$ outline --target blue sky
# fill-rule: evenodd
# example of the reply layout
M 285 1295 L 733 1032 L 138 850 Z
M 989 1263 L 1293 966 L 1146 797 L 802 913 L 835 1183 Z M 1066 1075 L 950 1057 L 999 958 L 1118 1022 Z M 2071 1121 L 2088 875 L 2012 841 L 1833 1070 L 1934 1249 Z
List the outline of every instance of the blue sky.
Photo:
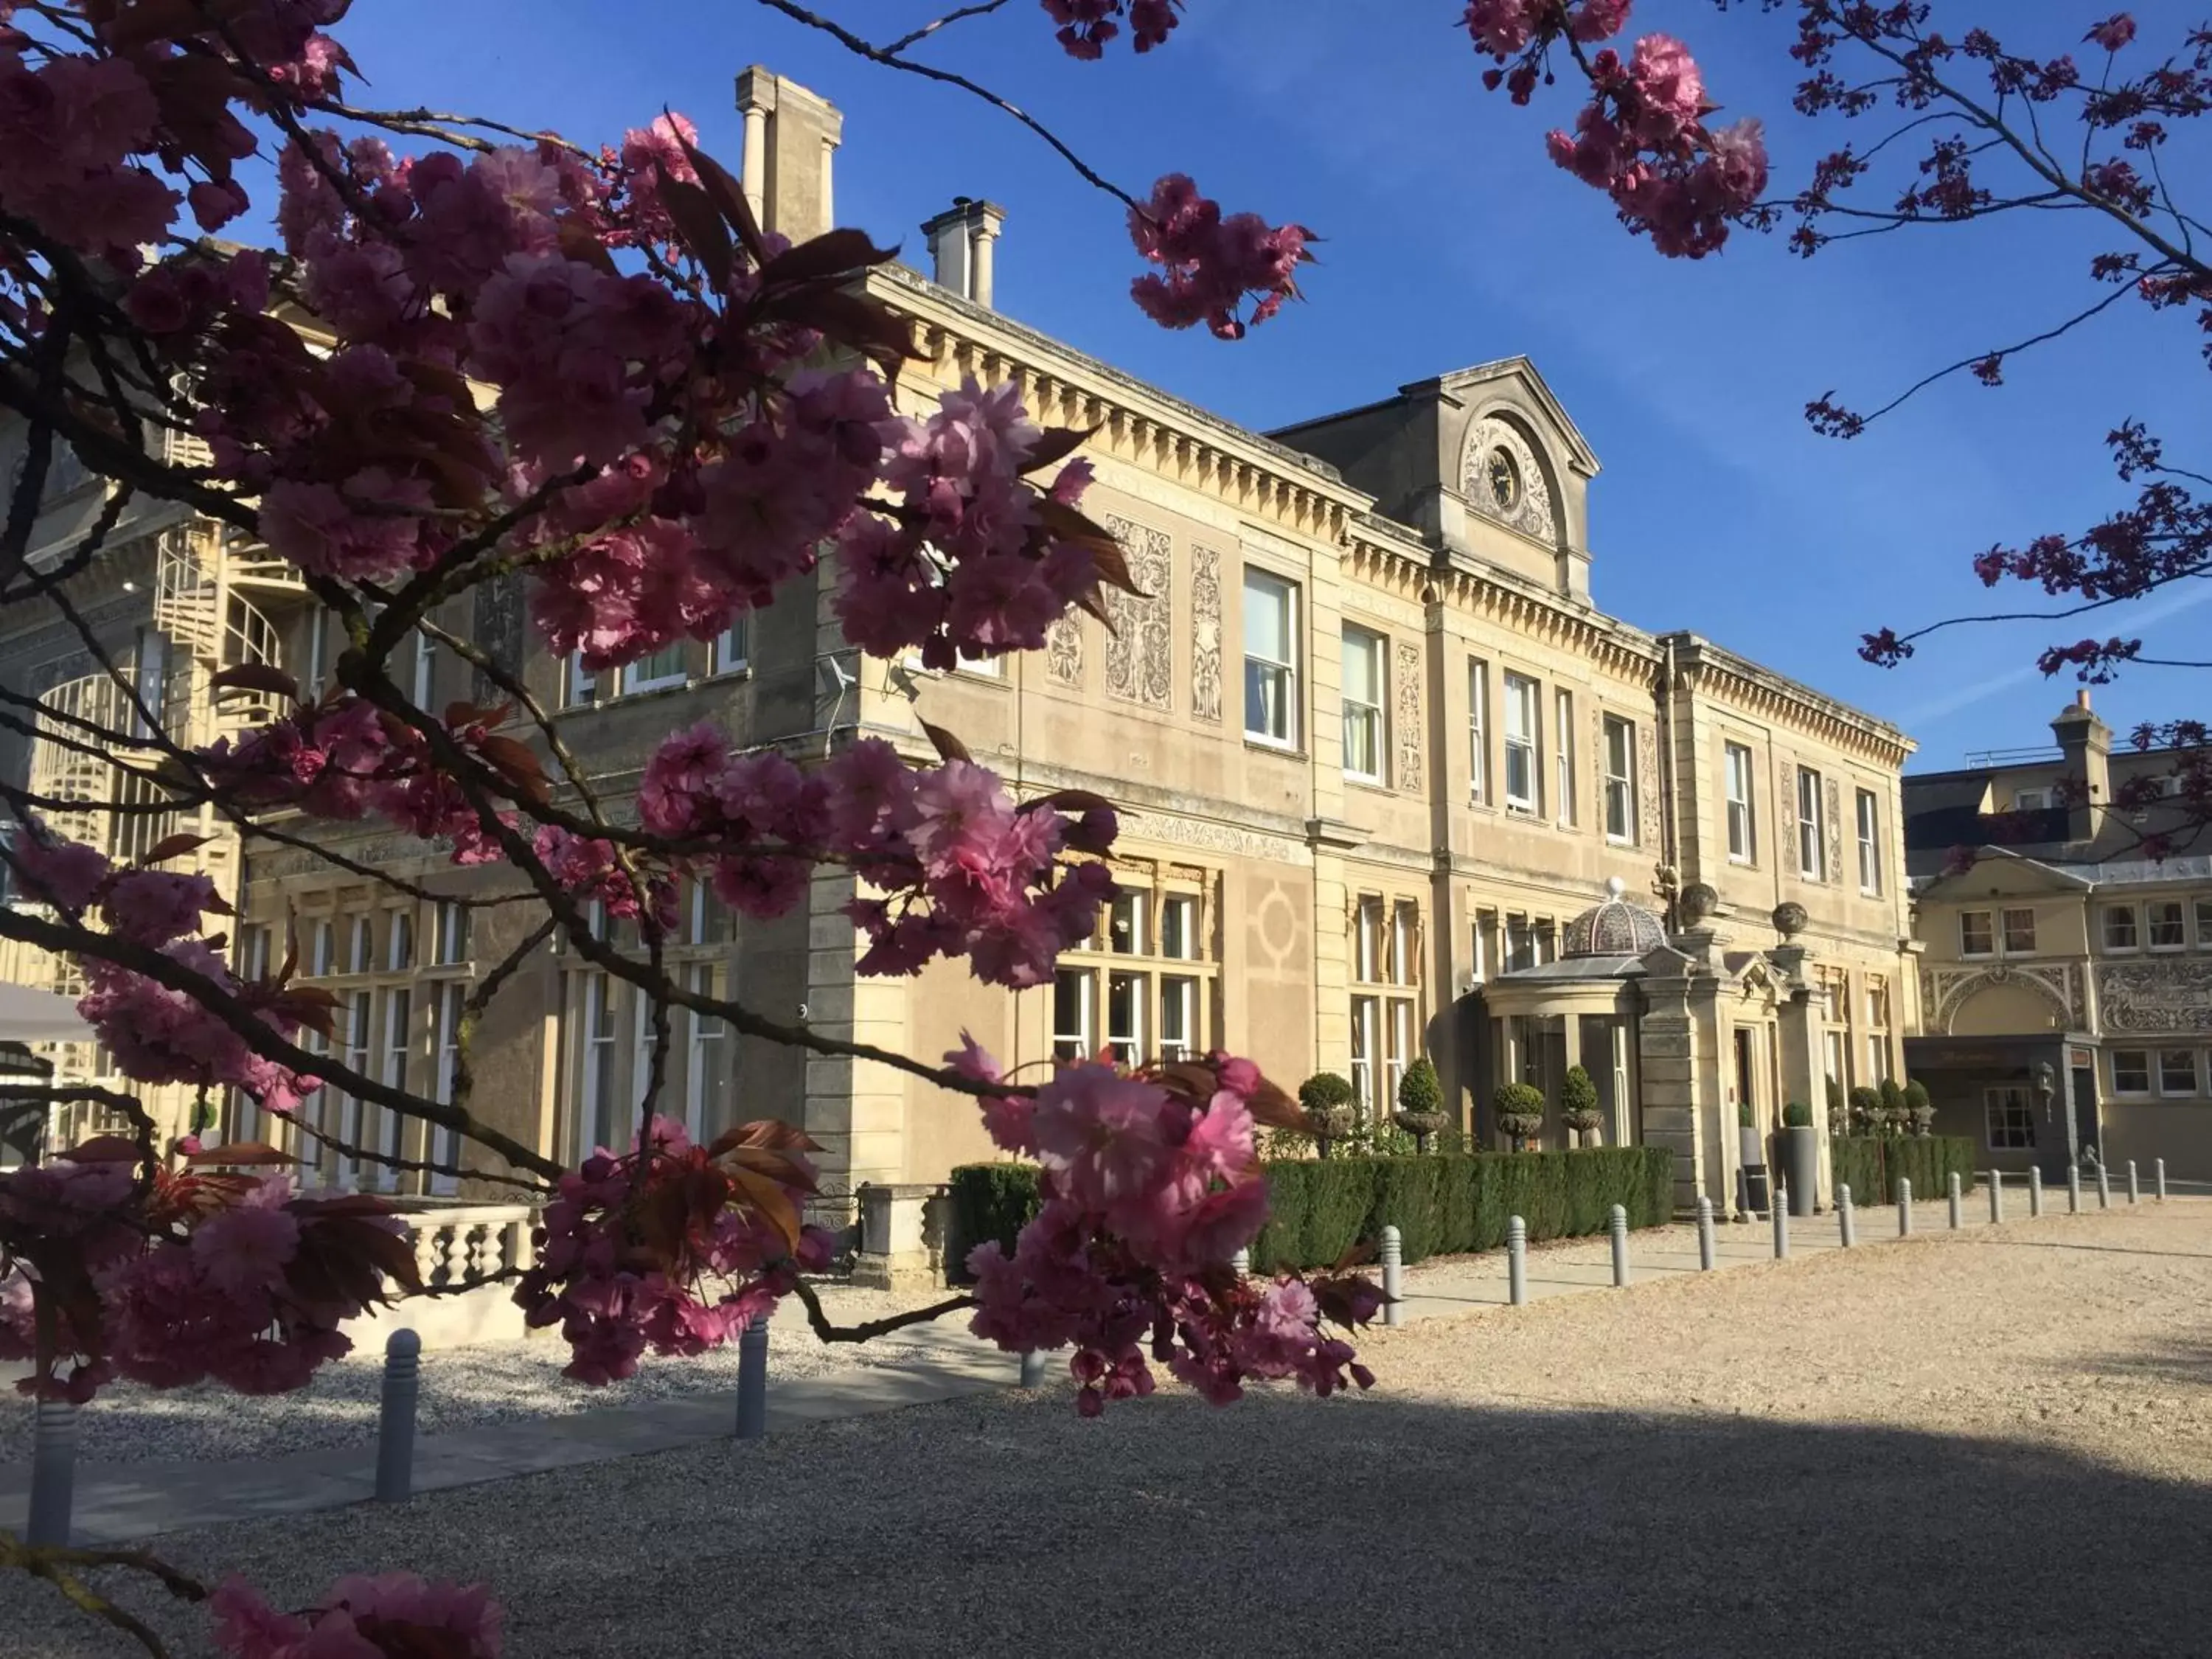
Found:
M 1228 207 L 1307 223 L 1326 238 L 1302 304 L 1236 345 L 1156 329 L 1126 299 L 1137 265 L 1117 207 L 1005 117 L 957 92 L 865 64 L 802 26 L 740 0 L 671 8 L 566 0 L 512 7 L 386 0 L 356 8 L 342 33 L 371 79 L 362 102 L 459 108 L 603 142 L 672 106 L 734 168 L 742 144 L 732 78 L 758 61 L 830 96 L 847 114 L 837 174 L 839 217 L 921 254 L 918 223 L 957 194 L 984 195 L 1008 208 L 997 296 L 1005 312 L 1235 420 L 1261 428 L 1370 400 L 1432 374 L 1517 353 L 1535 362 L 1604 464 L 1591 491 L 1594 595 L 1605 608 L 1650 629 L 1687 627 L 1904 726 L 1921 744 L 1918 768 L 1955 766 L 1967 750 L 2036 744 L 2074 687 L 2033 671 L 2040 644 L 2093 632 L 2141 633 L 2153 653 L 2205 656 L 2212 584 L 2156 598 L 2133 619 L 1960 629 L 1895 672 L 1867 667 L 1852 654 L 1862 630 L 1993 607 L 1966 562 L 1990 544 L 2082 527 L 2124 500 L 2101 441 L 2124 418 L 2148 420 L 2178 458 L 2203 456 L 2212 431 L 2194 329 L 2124 303 L 2098 325 L 2018 361 L 1998 392 L 1961 380 L 1935 390 L 1850 444 L 1813 435 L 1800 410 L 1822 392 L 1865 408 L 1946 362 L 2040 331 L 2089 298 L 2085 227 L 2052 216 L 1884 237 L 1800 262 L 1775 238 L 1737 237 L 1717 258 L 1667 262 L 1620 230 L 1602 198 L 1548 164 L 1541 134 L 1572 116 L 1564 82 L 1525 110 L 1482 89 L 1455 0 L 1189 0 L 1187 22 L 1163 51 L 1085 64 L 1063 58 L 1032 0 L 951 31 L 933 54 L 1036 112 L 1100 170 L 1140 194 L 1160 172 L 1186 170 Z M 1727 115 L 1764 115 L 1784 185 L 1837 137 L 1790 111 L 1789 15 L 1696 0 L 1639 0 L 1630 33 L 1663 29 L 1688 40 Z M 1938 23 L 1992 22 L 2018 50 L 2070 51 L 2106 0 L 1938 0 Z M 2094 695 L 2112 724 L 2205 711 L 2197 675 L 2142 669 Z M 929 0 L 821 0 L 850 27 L 884 39 L 935 14 Z M 2146 41 L 2173 40 L 2197 15 L 2179 0 L 2136 5 Z

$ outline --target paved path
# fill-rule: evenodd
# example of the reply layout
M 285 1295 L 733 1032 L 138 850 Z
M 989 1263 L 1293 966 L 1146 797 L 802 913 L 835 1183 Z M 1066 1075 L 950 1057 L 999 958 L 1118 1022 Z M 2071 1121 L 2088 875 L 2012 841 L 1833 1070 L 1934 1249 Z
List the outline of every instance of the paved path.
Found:
M 338 1508 L 368 1499 L 374 1486 L 373 1444 L 216 1464 L 204 1462 L 80 1462 L 75 1486 L 75 1542 L 117 1543 L 216 1522 Z M 511 1420 L 418 1439 L 414 1470 L 417 1492 L 434 1491 L 727 1439 L 735 1421 L 735 1394 L 721 1393 L 555 1418 Z M 767 1420 L 769 1434 L 816 1420 L 853 1418 L 1012 1387 L 1018 1362 L 972 1337 L 954 1320 L 908 1334 L 934 1352 L 912 1365 L 883 1365 L 836 1376 L 769 1379 Z M 1456 1314 L 1509 1301 L 1503 1251 L 1439 1261 L 1406 1271 L 1402 1316 L 1409 1321 Z M 1528 1286 L 1530 1300 L 1610 1288 L 1610 1240 L 1601 1237 L 1537 1245 L 1528 1255 Z M 1631 1283 L 1699 1272 L 1695 1227 L 1678 1224 L 1630 1236 Z M 1771 1223 L 1717 1225 L 1716 1267 L 1723 1269 L 1773 1259 Z M 20 1531 L 28 1510 L 29 1467 L 0 1464 L 0 1527 Z M 1838 1219 L 1832 1213 L 1792 1219 L 1790 1241 L 1793 1257 L 1838 1249 Z M 1877 1248 L 1897 1238 L 1896 1210 L 1887 1207 L 1856 1212 L 1860 1249 Z M 1942 1198 L 1914 1205 L 1915 1232 L 1947 1230 L 1947 1202 Z M 1963 1200 L 1961 1223 L 1967 1230 L 1988 1225 L 1987 1196 L 1978 1190 Z M 2026 1218 L 2027 1193 L 2008 1183 L 2006 1217 Z M 2063 1187 L 2046 1194 L 2045 1217 L 2065 1213 Z M 2096 1210 L 2094 1188 L 2084 1192 L 2084 1211 Z M 2125 1207 L 2124 1186 L 2114 1189 L 2113 1208 Z

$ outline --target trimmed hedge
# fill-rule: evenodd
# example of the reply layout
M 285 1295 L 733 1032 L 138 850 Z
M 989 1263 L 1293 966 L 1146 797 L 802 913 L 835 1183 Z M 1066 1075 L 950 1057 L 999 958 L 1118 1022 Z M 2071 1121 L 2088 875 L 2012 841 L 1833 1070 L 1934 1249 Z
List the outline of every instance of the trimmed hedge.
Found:
M 1900 1177 L 1910 1181 L 1915 1198 L 1922 1202 L 1946 1197 L 1949 1176 L 1955 1171 L 1960 1177 L 1962 1192 L 1972 1191 L 1977 1182 L 1974 1139 L 1962 1136 L 1899 1137 L 1832 1137 L 1832 1181 L 1850 1187 L 1854 1205 L 1894 1203 L 1894 1182 Z
M 1659 1147 L 1613 1147 L 1562 1152 L 1277 1160 L 1265 1164 L 1271 1218 L 1251 1245 L 1252 1265 L 1259 1271 L 1333 1267 L 1358 1244 L 1378 1241 L 1384 1224 L 1398 1225 L 1406 1263 L 1434 1255 L 1466 1254 L 1502 1247 L 1510 1215 L 1522 1216 L 1531 1241 L 1603 1233 L 1615 1203 L 1626 1206 L 1632 1228 L 1663 1224 L 1673 1218 L 1673 1153 Z M 951 1234 L 948 1275 L 964 1281 L 966 1258 L 975 1246 L 995 1238 L 1011 1253 L 1016 1236 L 1037 1207 L 1036 1170 L 1031 1164 L 1001 1163 L 957 1167 L 951 1175 Z
M 945 1265 L 948 1282 L 969 1283 L 966 1265 L 969 1255 L 976 1246 L 995 1240 L 1010 1256 L 1021 1228 L 1035 1215 L 1039 1206 L 1036 1166 L 1018 1163 L 991 1163 L 956 1167 L 950 1176 L 951 1235 Z

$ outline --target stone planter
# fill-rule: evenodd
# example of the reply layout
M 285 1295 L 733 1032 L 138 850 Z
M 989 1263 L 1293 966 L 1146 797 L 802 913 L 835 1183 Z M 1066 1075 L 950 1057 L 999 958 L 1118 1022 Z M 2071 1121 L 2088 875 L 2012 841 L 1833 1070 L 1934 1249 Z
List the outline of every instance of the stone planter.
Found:
M 1351 1105 L 1339 1105 L 1308 1111 L 1318 1156 L 1328 1158 L 1331 1145 L 1349 1134 L 1354 1124 L 1354 1115 Z
M 1540 1139 L 1544 1121 L 1540 1115 L 1531 1114 L 1507 1114 L 1500 1116 L 1499 1127 L 1514 1140 L 1516 1150 L 1526 1150 L 1528 1143 Z
M 1429 1140 L 1447 1127 L 1447 1119 L 1442 1112 L 1400 1111 L 1393 1115 L 1393 1123 L 1415 1139 L 1418 1151 L 1425 1154 L 1427 1151 Z
M 1741 1164 L 1739 1207 L 1747 1213 L 1765 1213 L 1770 1206 L 1770 1188 L 1764 1148 L 1756 1127 L 1749 1126 L 1739 1126 Z
M 1816 1130 L 1810 1126 L 1785 1127 L 1778 1132 L 1777 1151 L 1781 1176 L 1787 1187 L 1789 1212 L 1794 1217 L 1808 1217 L 1814 1214 L 1818 1182 L 1819 1139 Z

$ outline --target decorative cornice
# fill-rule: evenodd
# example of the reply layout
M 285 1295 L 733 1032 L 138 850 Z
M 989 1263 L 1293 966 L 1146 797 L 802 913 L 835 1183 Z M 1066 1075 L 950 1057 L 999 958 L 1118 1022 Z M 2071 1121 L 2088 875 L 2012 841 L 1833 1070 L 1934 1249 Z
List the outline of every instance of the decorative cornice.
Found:
M 1875 717 L 1819 693 L 1689 633 L 1662 635 L 1659 643 L 1675 646 L 1674 667 L 1678 676 L 1692 688 L 1867 758 L 1886 769 L 1897 769 L 1917 746 L 1902 732 Z
M 1334 468 L 1193 405 L 984 307 L 965 301 L 901 267 L 886 265 L 870 272 L 869 289 L 916 325 L 917 343 L 934 365 L 951 374 L 971 374 L 985 384 L 1012 384 L 1034 417 L 1042 422 L 1096 429 L 1086 448 L 1211 494 L 1243 513 L 1303 536 L 1341 543 L 1351 515 L 1372 508 L 1372 498 L 1345 483 Z

